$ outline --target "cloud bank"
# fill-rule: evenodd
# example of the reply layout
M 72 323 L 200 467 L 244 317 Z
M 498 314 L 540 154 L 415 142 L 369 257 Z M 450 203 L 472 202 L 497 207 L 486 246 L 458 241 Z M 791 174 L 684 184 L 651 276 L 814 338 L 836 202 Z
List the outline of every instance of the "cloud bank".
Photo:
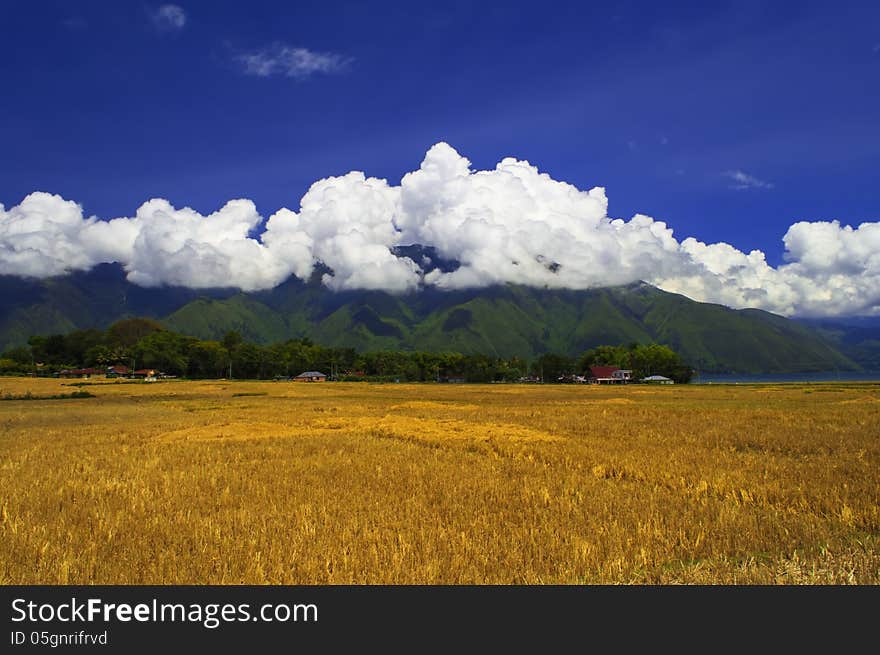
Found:
M 609 217 L 606 191 L 600 186 L 585 191 L 549 177 L 528 162 L 505 157 L 493 170 L 473 171 L 469 161 L 443 142 L 428 150 L 418 170 L 406 174 L 397 186 L 357 171 L 316 181 L 302 198 L 298 209 L 281 208 L 265 221 L 251 200 L 235 199 L 207 217 L 159 198 L 146 202 L 131 216 L 106 221 L 86 216 L 78 204 L 55 195 L 36 191 L 8 210 L 0 204 L 0 274 L 42 278 L 90 268 L 101 262 L 121 262 L 131 282 L 142 286 L 237 287 L 249 291 L 274 287 L 289 277 L 309 278 L 319 262 L 333 270 L 322 277 L 325 285 L 334 290 L 378 289 L 401 293 L 427 286 L 454 289 L 512 283 L 551 288 L 587 289 L 642 280 L 701 301 L 764 309 L 789 316 L 880 315 L 880 222 L 866 222 L 855 228 L 835 222 L 795 222 L 783 236 L 786 264 L 772 268 L 759 249 L 745 253 L 726 243 L 707 244 L 691 237 L 679 242 L 667 224 L 639 213 L 628 220 Z M 460 263 L 453 271 L 394 255 L 396 245 L 431 245 L 442 258 Z

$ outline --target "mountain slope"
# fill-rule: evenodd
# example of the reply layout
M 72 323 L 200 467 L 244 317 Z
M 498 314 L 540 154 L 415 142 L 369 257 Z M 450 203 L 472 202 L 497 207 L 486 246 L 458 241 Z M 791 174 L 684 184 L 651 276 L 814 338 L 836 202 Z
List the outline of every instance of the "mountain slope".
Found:
M 107 265 L 89 271 L 38 282 L 0 276 L 0 350 L 24 343 L 30 334 L 48 334 L 89 327 L 104 327 L 124 316 L 149 316 L 163 321 L 170 329 L 208 339 L 218 339 L 231 330 L 240 331 L 246 340 L 268 343 L 294 337 L 307 337 L 326 345 L 354 347 L 362 351 L 386 349 L 450 351 L 530 358 L 548 350 L 575 356 L 595 345 L 655 341 L 669 345 L 700 370 L 757 373 L 859 368 L 857 363 L 811 327 L 759 310 L 733 310 L 720 305 L 696 302 L 642 283 L 610 288 L 579 291 L 534 288 L 511 285 L 448 292 L 428 289 L 401 297 L 377 291 L 333 293 L 320 285 L 320 271 L 308 283 L 293 278 L 271 290 L 248 294 L 228 289 L 201 291 L 177 288 L 145 289 L 128 284 L 120 267 Z
M 866 370 L 880 371 L 880 317 L 860 317 L 858 318 L 830 319 L 813 319 L 801 321 L 828 341 L 838 350 L 853 360 L 859 362 Z
M 238 331 L 246 341 L 252 341 L 264 343 L 284 340 L 287 336 L 287 325 L 281 316 L 258 301 L 244 294 L 236 294 L 224 300 L 218 300 L 207 298 L 199 298 L 186 304 L 163 319 L 163 323 L 172 330 L 206 339 L 220 340 L 228 331 Z

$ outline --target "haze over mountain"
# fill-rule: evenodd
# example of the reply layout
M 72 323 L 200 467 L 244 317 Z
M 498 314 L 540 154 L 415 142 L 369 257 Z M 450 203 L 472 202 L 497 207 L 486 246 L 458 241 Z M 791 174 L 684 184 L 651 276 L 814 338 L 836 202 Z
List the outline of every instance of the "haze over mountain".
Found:
M 529 358 L 547 351 L 576 355 L 596 345 L 635 342 L 658 342 L 670 345 L 690 364 L 703 371 L 780 372 L 860 368 L 858 363 L 811 329 L 795 321 L 757 309 L 735 310 L 716 304 L 699 303 L 641 282 L 591 290 L 545 289 L 510 284 L 448 291 L 427 288 L 401 295 L 378 291 L 331 291 L 321 283 L 321 269 L 306 283 L 293 277 L 271 290 L 248 293 L 235 289 L 194 290 L 181 287 L 143 288 L 128 281 L 121 266 L 104 264 L 89 271 L 40 280 L 24 281 L 18 277 L 0 276 L 0 350 L 23 343 L 32 334 L 61 333 L 80 328 L 106 326 L 123 317 L 142 316 L 158 318 L 171 329 L 210 340 L 236 329 L 248 340 L 264 343 L 305 336 L 325 345 L 356 347 L 361 350 L 397 349 L 464 352 Z M 431 251 L 413 248 L 402 250 L 415 257 L 430 256 Z

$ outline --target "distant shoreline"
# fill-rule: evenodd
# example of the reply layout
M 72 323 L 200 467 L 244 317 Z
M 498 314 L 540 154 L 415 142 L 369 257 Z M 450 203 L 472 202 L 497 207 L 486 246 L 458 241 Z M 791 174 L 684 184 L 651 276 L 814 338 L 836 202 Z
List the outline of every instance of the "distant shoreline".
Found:
M 763 374 L 732 374 L 704 373 L 691 379 L 691 384 L 714 384 L 797 382 L 803 383 L 820 382 L 880 382 L 880 371 L 826 371 L 822 372 Z

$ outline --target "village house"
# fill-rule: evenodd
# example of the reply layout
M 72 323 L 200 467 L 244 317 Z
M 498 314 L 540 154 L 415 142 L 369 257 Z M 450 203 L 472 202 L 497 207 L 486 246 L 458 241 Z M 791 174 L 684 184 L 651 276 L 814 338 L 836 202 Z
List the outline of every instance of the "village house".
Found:
M 632 371 L 612 366 L 591 366 L 589 377 L 587 381 L 592 384 L 624 384 L 630 382 L 632 378 Z
M 649 384 L 674 384 L 673 380 L 667 377 L 659 375 L 653 375 L 642 378 L 642 382 Z
M 293 378 L 293 381 L 298 382 L 325 382 L 327 378 L 326 374 L 316 371 L 307 371 L 300 374 Z
M 130 377 L 137 379 L 142 379 L 148 382 L 152 382 L 157 380 L 157 374 L 156 370 L 152 369 L 139 369 L 141 370 L 136 370 L 131 373 Z
M 115 364 L 117 365 L 107 367 L 105 375 L 107 378 L 126 377 L 130 374 L 131 369 L 127 366 L 120 364 Z
M 624 369 L 618 369 L 612 373 L 612 377 L 616 380 L 621 383 L 629 383 L 632 379 L 632 370 Z
M 82 368 L 80 369 L 66 369 L 58 372 L 58 376 L 64 378 L 80 378 L 87 379 L 94 375 L 99 375 L 102 371 L 94 368 Z

